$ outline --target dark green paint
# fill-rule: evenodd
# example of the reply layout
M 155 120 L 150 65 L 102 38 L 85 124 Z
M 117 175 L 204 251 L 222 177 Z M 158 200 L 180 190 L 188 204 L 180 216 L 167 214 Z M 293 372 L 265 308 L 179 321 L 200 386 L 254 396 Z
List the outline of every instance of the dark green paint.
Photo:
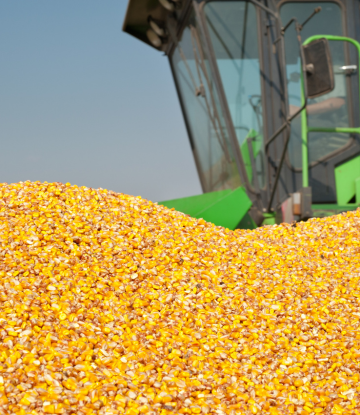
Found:
M 251 217 L 248 212 L 247 212 L 241 220 L 237 227 L 237 229 L 250 229 L 252 230 L 257 228 L 257 226 L 256 224 Z

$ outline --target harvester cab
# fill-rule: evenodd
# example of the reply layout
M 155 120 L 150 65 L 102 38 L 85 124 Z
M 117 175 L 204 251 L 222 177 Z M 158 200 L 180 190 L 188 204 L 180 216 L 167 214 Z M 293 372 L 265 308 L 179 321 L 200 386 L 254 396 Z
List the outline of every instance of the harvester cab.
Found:
M 228 228 L 253 228 L 260 225 L 305 220 L 314 216 L 325 216 L 357 208 L 360 204 L 360 130 L 359 107 L 360 6 L 360 0 L 316 1 L 286 0 L 129 0 L 123 30 L 164 53 L 168 57 L 181 105 L 197 169 L 204 194 L 160 203 L 196 217 L 200 217 Z

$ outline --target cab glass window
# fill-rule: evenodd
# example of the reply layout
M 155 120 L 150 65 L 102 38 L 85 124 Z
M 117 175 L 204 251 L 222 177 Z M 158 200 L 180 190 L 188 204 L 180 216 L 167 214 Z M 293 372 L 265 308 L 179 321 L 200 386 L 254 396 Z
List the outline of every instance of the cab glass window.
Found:
M 218 1 L 214 0 L 206 3 L 204 7 L 205 18 L 217 64 L 237 138 L 250 183 L 255 187 L 265 187 L 263 136 L 263 125 L 261 91 L 260 63 L 259 58 L 258 26 L 256 8 L 252 3 L 244 1 Z
M 205 51 L 199 28 L 194 13 L 190 18 L 171 57 L 171 62 L 193 146 L 193 150 L 203 188 L 205 192 L 227 189 L 234 189 L 241 185 L 238 169 L 230 143 L 229 134 L 218 95 Z

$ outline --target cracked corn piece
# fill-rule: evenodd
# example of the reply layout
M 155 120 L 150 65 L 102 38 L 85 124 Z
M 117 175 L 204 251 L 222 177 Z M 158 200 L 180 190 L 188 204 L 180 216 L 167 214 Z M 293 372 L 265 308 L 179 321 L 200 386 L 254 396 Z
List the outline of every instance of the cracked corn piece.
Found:
M 241 230 L 233 232 L 187 216 L 140 198 L 107 191 L 54 183 L 0 184 L 0 414 L 85 414 L 230 414 L 359 414 L 360 400 L 359 366 L 360 356 L 359 304 L 360 250 L 360 212 L 356 211 L 324 219 L 312 219 L 295 227 L 286 224 L 249 231 Z

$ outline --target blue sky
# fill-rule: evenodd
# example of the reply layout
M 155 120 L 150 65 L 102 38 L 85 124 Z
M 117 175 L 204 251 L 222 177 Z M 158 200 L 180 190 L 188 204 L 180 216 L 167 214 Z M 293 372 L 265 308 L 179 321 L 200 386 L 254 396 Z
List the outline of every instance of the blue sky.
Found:
M 0 181 L 9 183 L 28 180 L 69 182 L 73 184 L 105 188 L 120 192 L 141 196 L 155 201 L 200 194 L 201 190 L 167 58 L 121 31 L 128 0 L 0 0 Z

